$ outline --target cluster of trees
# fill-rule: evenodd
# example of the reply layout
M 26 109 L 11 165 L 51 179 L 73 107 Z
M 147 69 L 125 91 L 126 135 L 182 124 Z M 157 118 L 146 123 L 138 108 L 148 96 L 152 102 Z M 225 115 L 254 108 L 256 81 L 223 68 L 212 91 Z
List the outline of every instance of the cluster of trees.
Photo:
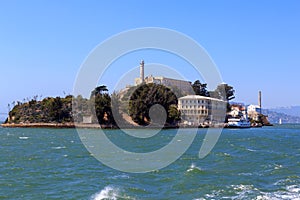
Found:
M 49 97 L 39 101 L 35 98 L 24 103 L 18 102 L 9 113 L 9 119 L 7 119 L 7 122 L 20 123 L 20 122 L 29 123 L 36 123 L 45 122 L 43 123 L 54 122 L 62 123 L 65 122 L 72 122 L 72 115 L 71 117 L 72 110 L 72 97 L 73 96 L 69 95 L 64 98 L 58 97 L 55 98 Z
M 134 122 L 140 125 L 147 125 L 154 122 L 150 115 L 151 115 L 150 111 L 153 105 L 159 104 L 164 111 L 160 115 L 165 115 L 167 124 L 174 125 L 180 120 L 180 113 L 177 108 L 178 98 L 182 96 L 185 91 L 181 91 L 176 88 L 171 89 L 162 85 L 152 84 L 143 84 L 138 86 L 132 87 L 120 98 L 119 94 L 115 93 L 110 95 L 106 86 L 102 85 L 95 88 L 91 93 L 90 98 L 84 98 L 80 95 L 75 98 L 71 95 L 67 95 L 65 98 L 57 97 L 53 98 L 49 97 L 39 101 L 35 98 L 23 103 L 18 102 L 9 113 L 9 122 L 20 123 L 20 122 L 29 123 L 36 123 L 43 122 L 47 123 L 52 122 L 61 123 L 74 121 L 79 122 L 83 121 L 84 116 L 92 116 L 92 123 L 97 123 L 111 125 L 117 125 L 116 120 L 117 118 L 118 124 L 122 119 L 124 122 L 123 113 L 128 114 Z M 195 94 L 209 97 L 213 97 L 227 101 L 234 99 L 234 91 L 233 87 L 226 84 L 221 84 L 213 91 L 207 91 L 207 84 L 203 84 L 197 79 L 192 85 Z
M 195 94 L 198 95 L 215 98 L 220 99 L 224 101 L 227 101 L 227 106 L 226 108 L 227 112 L 231 110 L 231 105 L 230 107 L 229 101 L 235 98 L 234 94 L 235 92 L 235 91 L 232 86 L 229 85 L 224 83 L 223 84 L 219 84 L 216 89 L 212 91 L 208 91 L 207 88 L 207 84 L 203 84 L 198 80 L 196 80 L 192 85 L 192 87 L 194 91 Z
M 194 91 L 195 94 L 198 95 L 220 99 L 225 101 L 229 101 L 235 98 L 234 94 L 235 92 L 235 91 L 232 86 L 229 85 L 224 83 L 217 86 L 217 88 L 213 91 L 208 91 L 207 89 L 207 85 L 206 83 L 202 83 L 198 80 L 196 80 L 192 85 L 192 87 Z
M 92 116 L 92 123 L 109 124 L 115 124 L 112 112 L 111 100 L 114 95 L 110 96 L 106 87 L 107 86 L 101 86 L 97 87 L 92 91 L 89 99 L 84 98 L 80 95 L 76 97 L 69 95 L 63 98 L 61 97 L 48 97 L 43 99 L 39 101 L 35 98 L 24 103 L 18 102 L 9 113 L 9 116 L 5 123 L 60 123 L 73 122 L 74 120 L 78 122 L 82 122 L 84 116 Z
M 92 91 L 89 99 L 85 98 L 84 98 L 80 95 L 75 98 L 73 98 L 73 115 L 74 121 L 78 122 L 82 122 L 84 116 L 92 116 L 92 123 L 107 124 L 114 124 L 114 120 L 112 114 L 111 97 L 108 93 L 108 90 L 106 86 L 102 85 L 97 87 Z

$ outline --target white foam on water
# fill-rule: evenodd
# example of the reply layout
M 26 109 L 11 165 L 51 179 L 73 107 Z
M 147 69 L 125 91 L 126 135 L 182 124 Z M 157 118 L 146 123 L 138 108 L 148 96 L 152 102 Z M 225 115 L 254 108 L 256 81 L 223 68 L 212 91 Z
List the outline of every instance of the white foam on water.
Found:
M 251 185 L 246 185 L 240 184 L 242 185 L 233 185 L 231 186 L 235 189 L 233 190 L 242 191 L 249 190 L 253 189 L 253 186 Z
M 256 152 L 258 150 L 248 148 L 245 150 L 252 152 Z
M 289 200 L 291 199 L 296 200 L 300 200 L 300 186 L 296 185 L 289 185 L 291 186 L 286 186 L 286 191 L 281 191 L 271 192 L 267 193 L 263 192 L 255 199 L 259 200 Z
M 213 199 L 220 199 L 221 196 L 222 198 L 222 193 L 224 193 L 224 190 L 214 190 L 209 194 L 205 194 L 205 198 L 201 197 L 203 198 L 194 199 L 194 200 L 198 200 Z
M 119 189 L 112 186 L 107 186 L 99 192 L 91 196 L 90 200 L 104 200 L 102 199 L 117 200 L 118 198 L 122 198 L 120 196 L 120 191 Z
M 129 175 L 125 174 L 119 174 L 121 175 L 116 175 L 109 178 L 113 179 L 128 179 L 131 177 Z
M 283 165 L 277 164 L 275 164 L 274 169 L 277 170 L 283 168 Z
M 8 132 L 6 135 L 9 136 L 14 136 L 14 134 Z
M 196 166 L 196 164 L 192 163 L 190 167 L 189 166 L 189 170 L 188 168 L 186 172 L 199 171 L 203 171 L 201 168 Z
M 252 173 L 238 173 L 239 176 L 252 176 L 254 174 Z
M 205 197 L 195 199 L 193 200 L 214 199 L 229 199 L 233 200 L 240 199 L 250 199 L 248 198 L 259 200 L 300 200 L 300 185 L 294 185 L 286 186 L 284 190 L 277 191 L 273 192 L 263 192 L 256 188 L 252 185 L 245 185 L 242 184 L 238 185 L 234 185 L 228 186 L 226 190 L 219 190 L 217 191 L 215 190 L 210 193 L 205 195 Z M 234 196 L 226 196 L 222 195 L 229 189 L 233 189 L 235 192 Z
M 252 185 L 245 185 L 242 184 L 238 185 L 232 185 L 233 189 L 235 190 L 237 195 L 230 198 L 233 199 L 242 199 L 249 198 L 249 194 L 250 195 L 252 196 L 255 192 L 256 193 L 260 191 Z
M 19 137 L 20 140 L 26 140 L 30 138 L 28 137 L 22 136 L 24 137 Z
M 292 182 L 292 180 L 288 178 L 286 179 L 284 179 L 276 181 L 276 182 L 273 184 L 277 186 L 278 185 L 284 185 L 289 182 Z
M 61 149 L 65 149 L 67 147 L 63 146 L 59 146 L 55 147 L 53 147 L 51 148 L 57 150 Z
M 300 186 L 294 185 L 290 185 L 292 186 L 287 186 L 287 191 L 295 193 L 298 193 L 300 198 Z

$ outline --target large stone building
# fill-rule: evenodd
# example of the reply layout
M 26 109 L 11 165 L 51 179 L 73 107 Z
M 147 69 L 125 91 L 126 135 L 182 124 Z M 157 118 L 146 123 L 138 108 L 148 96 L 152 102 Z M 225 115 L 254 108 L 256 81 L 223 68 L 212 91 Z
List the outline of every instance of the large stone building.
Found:
M 224 123 L 225 119 L 227 102 L 225 101 L 214 98 L 207 97 L 198 95 L 187 95 L 189 96 L 185 96 L 178 99 L 178 109 L 180 110 L 181 114 L 182 122 L 189 125 L 196 126 L 207 123 L 211 124 L 215 124 Z
M 163 77 L 162 76 L 156 77 L 152 76 L 152 75 L 145 77 L 144 74 L 144 61 L 142 60 L 140 64 L 140 76 L 139 78 L 135 78 L 135 86 L 136 86 L 143 83 L 149 84 L 150 83 L 160 84 L 173 89 L 174 88 L 176 88 L 183 92 L 185 94 L 193 94 L 193 91 L 191 86 L 191 82 L 189 81 L 175 79 Z

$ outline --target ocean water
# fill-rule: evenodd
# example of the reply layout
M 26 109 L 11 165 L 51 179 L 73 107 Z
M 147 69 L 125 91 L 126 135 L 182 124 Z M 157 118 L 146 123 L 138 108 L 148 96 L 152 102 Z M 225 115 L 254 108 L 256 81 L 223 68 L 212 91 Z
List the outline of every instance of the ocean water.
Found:
M 0 128 L 0 199 L 85 199 L 89 200 L 112 199 L 256 199 L 260 200 L 271 199 L 300 199 L 300 125 L 280 125 L 272 127 L 234 130 L 228 129 L 224 130 L 217 144 L 210 154 L 204 159 L 198 159 L 198 152 L 206 131 L 205 129 L 200 129 L 192 145 L 184 155 L 172 164 L 165 168 L 147 173 L 134 174 L 121 172 L 110 168 L 97 161 L 85 148 L 79 138 L 75 129 L 60 129 Z M 136 144 L 137 140 L 127 140 L 119 130 L 110 130 L 105 132 L 110 139 L 120 146 L 133 147 L 136 151 L 145 152 L 154 147 L 160 148 L 176 134 L 176 130 L 163 130 L 154 138 L 152 142 Z

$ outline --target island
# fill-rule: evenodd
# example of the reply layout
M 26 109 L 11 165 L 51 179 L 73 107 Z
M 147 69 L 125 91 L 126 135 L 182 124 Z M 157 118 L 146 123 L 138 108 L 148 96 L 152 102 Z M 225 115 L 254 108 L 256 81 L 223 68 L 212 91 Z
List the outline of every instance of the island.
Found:
M 207 84 L 203 83 L 198 80 L 192 82 L 164 77 L 144 76 L 144 61 L 140 62 L 140 77 L 136 78 L 133 86 L 129 86 L 117 92 L 110 93 L 105 85 L 101 85 L 97 87 L 90 93 L 90 97 L 76 96 L 68 95 L 64 97 L 48 97 L 40 100 L 36 95 L 30 100 L 21 102 L 19 101 L 12 103 L 13 107 L 10 111 L 7 120 L 1 125 L 4 127 L 37 127 L 70 128 L 78 127 L 87 128 L 144 128 L 148 127 L 153 128 L 157 127 L 162 128 L 195 127 L 229 127 L 231 122 L 234 122 L 238 128 L 243 119 L 252 127 L 259 127 L 267 125 L 271 125 L 266 116 L 261 113 L 261 92 L 259 96 L 259 105 L 250 105 L 246 106 L 241 103 L 235 103 L 231 102 L 235 97 L 235 91 L 233 87 L 224 83 L 218 85 L 216 89 L 212 91 L 207 91 Z

